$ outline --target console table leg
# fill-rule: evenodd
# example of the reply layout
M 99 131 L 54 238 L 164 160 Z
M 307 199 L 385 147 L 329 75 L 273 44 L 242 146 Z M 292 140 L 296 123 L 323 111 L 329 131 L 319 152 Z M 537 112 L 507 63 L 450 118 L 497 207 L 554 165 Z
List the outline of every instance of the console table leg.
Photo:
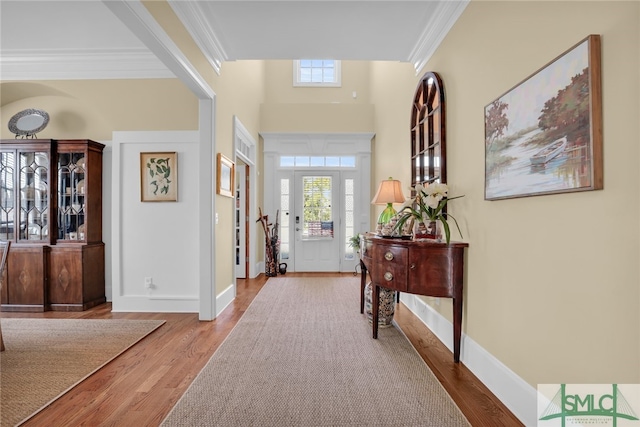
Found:
M 376 339 L 378 338 L 378 331 L 379 309 L 379 298 L 380 290 L 379 286 L 372 281 L 371 286 L 372 284 L 372 320 L 373 338 Z
M 362 261 L 360 261 L 361 271 L 361 288 L 360 309 L 360 313 L 363 314 L 364 312 L 365 289 L 366 285 L 366 279 L 367 271 L 366 267 Z
M 462 296 L 453 299 L 453 311 L 454 335 L 453 339 L 454 353 L 454 362 L 459 362 L 460 358 L 460 348 L 461 334 L 462 312 Z

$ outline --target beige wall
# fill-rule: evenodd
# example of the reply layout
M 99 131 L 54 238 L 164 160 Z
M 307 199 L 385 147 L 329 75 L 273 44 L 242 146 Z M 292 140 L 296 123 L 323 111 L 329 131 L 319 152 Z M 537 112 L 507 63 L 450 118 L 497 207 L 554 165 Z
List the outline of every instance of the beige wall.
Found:
M 233 133 L 233 119 L 235 115 L 252 134 L 257 143 L 258 139 L 259 107 L 264 97 L 263 90 L 264 82 L 263 61 L 240 61 L 223 63 L 220 76 L 214 87 L 217 96 L 216 109 L 216 151 L 225 154 L 230 160 L 234 158 Z M 218 294 L 233 283 L 235 260 L 235 238 L 234 223 L 235 208 L 234 199 L 217 195 L 216 202 L 216 210 L 219 215 L 219 222 L 216 228 L 216 293 Z M 257 242 L 263 242 L 261 227 L 257 233 Z M 258 227 L 254 219 L 250 219 L 249 224 L 254 227 Z M 262 194 L 262 184 L 255 190 Z M 257 168 L 262 171 L 261 163 Z
M 494 2 L 472 1 L 423 71 L 438 71 L 443 79 L 447 96 L 448 178 L 454 194 L 466 194 L 450 206 L 450 212 L 460 221 L 465 241 L 469 242 L 464 323 L 464 332 L 531 385 L 542 383 L 640 383 L 640 321 L 639 228 L 640 208 L 639 146 L 640 2 Z M 603 116 L 604 120 L 604 190 L 494 201 L 484 201 L 484 107 L 589 34 L 602 35 Z M 419 75 L 409 79 L 408 72 L 401 64 L 375 63 L 372 68 L 372 99 L 376 107 L 376 132 L 375 173 L 378 180 L 390 174 L 408 182 L 409 143 L 394 147 L 394 138 L 407 138 L 409 113 L 402 103 L 408 105 Z M 449 319 L 452 306 L 446 301 L 437 306 L 425 299 Z
M 0 87 L 0 97 L 2 105 L 0 112 L 3 125 L 0 131 L 1 138 L 13 138 L 6 125 L 13 114 L 28 108 L 38 108 L 47 111 L 50 116 L 50 123 L 37 137 L 54 139 L 69 138 L 88 138 L 100 141 L 110 141 L 114 130 L 134 131 L 139 130 L 194 130 L 198 128 L 198 106 L 196 97 L 177 79 L 138 80 L 69 80 L 26 82 L 1 82 Z
M 409 184 L 411 179 L 410 160 L 410 126 L 412 106 L 414 94 L 417 83 L 415 68 L 410 63 L 384 62 L 371 62 L 371 86 L 370 90 L 372 102 L 375 106 L 375 114 L 374 118 L 376 138 L 372 155 L 372 172 L 371 195 L 376 193 L 379 182 L 390 177 L 400 180 L 403 184 L 403 192 L 406 197 L 410 196 Z M 385 206 L 372 206 L 373 215 L 372 224 Z
M 373 112 L 374 108 L 369 99 L 369 63 L 360 61 L 342 61 L 342 86 L 335 88 L 323 88 L 293 87 L 293 65 L 290 61 L 267 61 L 265 66 L 266 88 L 265 102 L 261 107 L 260 132 L 370 132 L 374 129 Z M 355 91 L 356 97 L 352 97 Z

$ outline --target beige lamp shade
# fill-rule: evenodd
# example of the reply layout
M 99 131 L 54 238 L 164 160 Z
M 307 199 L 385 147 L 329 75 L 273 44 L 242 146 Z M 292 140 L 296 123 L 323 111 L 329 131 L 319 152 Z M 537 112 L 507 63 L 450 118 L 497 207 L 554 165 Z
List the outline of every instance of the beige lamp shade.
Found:
M 381 182 L 377 191 L 371 203 L 374 204 L 402 203 L 406 202 L 401 188 L 401 184 L 399 180 L 394 180 L 390 177 L 389 179 Z
M 386 224 L 397 212 L 392 205 L 394 203 L 405 203 L 405 198 L 402 192 L 400 180 L 393 180 L 390 176 L 389 180 L 385 180 L 380 183 L 378 190 L 372 201 L 372 204 L 386 204 L 387 206 L 383 211 L 378 218 L 378 224 Z

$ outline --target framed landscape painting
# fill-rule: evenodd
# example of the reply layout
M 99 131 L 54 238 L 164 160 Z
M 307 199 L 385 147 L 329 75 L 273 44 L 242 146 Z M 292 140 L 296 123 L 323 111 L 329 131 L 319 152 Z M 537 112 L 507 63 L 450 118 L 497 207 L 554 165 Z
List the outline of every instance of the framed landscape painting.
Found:
M 177 201 L 178 176 L 177 171 L 177 152 L 140 152 L 140 159 L 141 185 L 141 201 L 146 202 L 156 202 Z
M 590 35 L 529 77 L 485 107 L 485 200 L 491 200 L 578 191 L 603 189 L 602 128 L 601 67 L 600 35 Z

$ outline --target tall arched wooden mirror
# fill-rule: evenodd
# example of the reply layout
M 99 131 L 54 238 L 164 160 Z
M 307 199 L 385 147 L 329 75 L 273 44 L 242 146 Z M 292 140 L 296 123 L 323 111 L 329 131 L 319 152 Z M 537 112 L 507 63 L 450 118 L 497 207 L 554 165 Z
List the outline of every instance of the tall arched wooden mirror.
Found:
M 411 186 L 433 182 L 446 183 L 446 144 L 445 121 L 445 96 L 443 83 L 439 75 L 434 72 L 427 72 L 419 82 L 414 97 L 411 120 Z

